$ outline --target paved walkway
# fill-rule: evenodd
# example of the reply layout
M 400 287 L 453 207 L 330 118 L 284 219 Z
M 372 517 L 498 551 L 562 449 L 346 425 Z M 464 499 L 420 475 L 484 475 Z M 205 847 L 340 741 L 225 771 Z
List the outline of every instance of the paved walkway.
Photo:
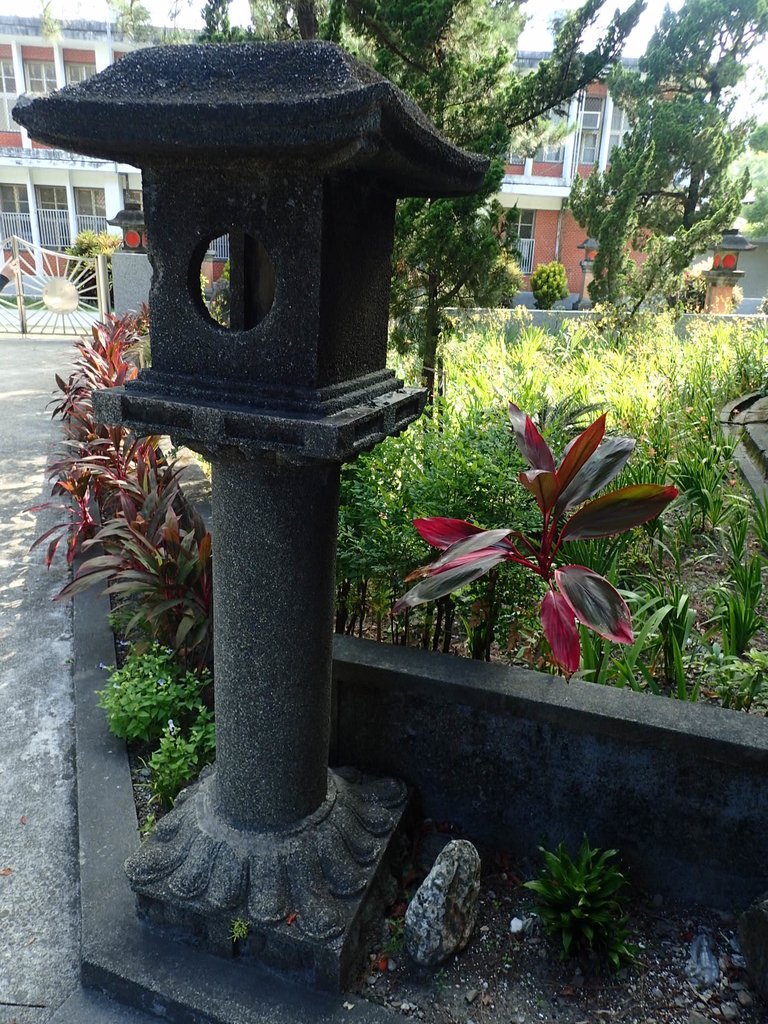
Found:
M 60 518 L 54 510 L 24 511 L 47 498 L 46 463 L 61 436 L 46 410 L 53 389 L 55 372 L 67 372 L 72 350 L 72 339 L 32 340 L 0 334 L 0 1024 L 43 1024 L 78 985 L 79 909 L 76 805 L 75 801 L 71 606 L 51 601 L 68 577 L 63 558 L 46 571 L 41 551 L 27 553 L 32 540 Z

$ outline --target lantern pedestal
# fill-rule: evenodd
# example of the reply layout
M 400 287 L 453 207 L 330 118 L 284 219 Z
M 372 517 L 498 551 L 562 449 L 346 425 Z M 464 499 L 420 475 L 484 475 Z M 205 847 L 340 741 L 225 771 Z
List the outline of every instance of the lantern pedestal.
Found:
M 740 279 L 744 277 L 744 271 L 734 271 L 710 270 L 703 273 L 707 283 L 707 288 L 704 306 L 704 312 L 714 314 L 731 313 L 733 306 L 733 292 Z
M 219 782 L 215 769 L 182 794 L 173 810 L 158 823 L 150 840 L 125 863 L 140 913 L 147 920 L 223 955 L 233 954 L 233 921 L 247 922 L 247 939 L 240 943 L 241 956 L 289 973 L 299 981 L 329 991 L 341 991 L 351 980 L 368 948 L 365 940 L 393 895 L 387 852 L 408 800 L 405 787 L 398 781 L 366 777 L 353 769 L 328 770 L 326 797 L 314 813 L 281 829 L 234 828 L 217 810 Z

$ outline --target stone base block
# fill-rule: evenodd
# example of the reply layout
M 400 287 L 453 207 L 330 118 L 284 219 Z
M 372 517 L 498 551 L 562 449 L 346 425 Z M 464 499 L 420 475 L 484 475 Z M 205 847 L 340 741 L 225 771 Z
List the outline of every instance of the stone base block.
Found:
M 368 777 L 353 769 L 329 769 L 327 799 L 311 816 L 279 832 L 258 832 L 234 829 L 217 815 L 214 808 L 215 770 L 188 789 L 141 847 L 126 863 L 126 871 L 137 898 L 139 914 L 150 923 L 219 954 L 257 960 L 312 986 L 329 991 L 342 991 L 367 954 L 367 934 L 392 896 L 388 852 L 409 800 L 405 785 L 397 780 Z

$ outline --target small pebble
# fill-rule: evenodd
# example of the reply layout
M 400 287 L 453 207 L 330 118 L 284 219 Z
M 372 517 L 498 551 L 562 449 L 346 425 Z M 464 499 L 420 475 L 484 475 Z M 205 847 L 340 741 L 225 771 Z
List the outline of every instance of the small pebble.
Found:
M 738 1001 L 744 1008 L 752 1006 L 754 1001 L 750 993 L 745 990 L 740 989 L 737 994 Z
M 510 922 L 510 932 L 513 934 L 518 934 L 522 932 L 524 927 L 524 923 L 522 919 L 518 917 L 513 917 Z
M 479 994 L 478 989 L 470 989 L 465 996 L 467 1003 L 471 1004 L 476 1000 Z
M 738 1020 L 739 1015 L 739 1009 L 734 1003 L 723 1003 L 720 1008 L 721 1014 L 725 1020 L 730 1021 Z

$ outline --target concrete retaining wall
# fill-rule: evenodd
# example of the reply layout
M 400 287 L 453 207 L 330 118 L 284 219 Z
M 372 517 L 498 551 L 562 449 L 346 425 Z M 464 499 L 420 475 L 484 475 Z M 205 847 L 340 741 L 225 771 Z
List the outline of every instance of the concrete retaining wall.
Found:
M 618 847 L 636 883 L 650 891 L 730 909 L 743 907 L 768 888 L 768 720 L 701 704 L 693 705 L 592 684 L 566 682 L 550 676 L 349 638 L 337 638 L 335 652 L 335 723 L 332 761 L 403 778 L 419 792 L 425 815 L 456 823 L 466 835 L 522 858 L 535 857 L 538 844 L 553 846 L 563 839 L 574 849 L 586 831 L 593 845 Z

